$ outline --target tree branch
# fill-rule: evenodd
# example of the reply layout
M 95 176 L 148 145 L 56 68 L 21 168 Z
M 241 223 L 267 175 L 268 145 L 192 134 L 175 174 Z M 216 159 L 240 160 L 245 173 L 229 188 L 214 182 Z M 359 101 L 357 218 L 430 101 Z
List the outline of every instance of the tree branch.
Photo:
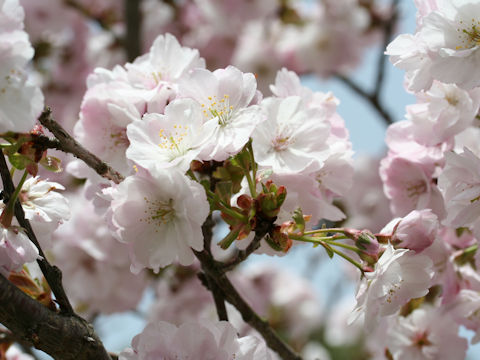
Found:
M 37 262 L 49 285 L 60 307 L 60 311 L 65 314 L 73 314 L 74 312 L 63 287 L 62 282 L 62 274 L 58 267 L 52 265 L 48 262 L 28 220 L 25 218 L 25 214 L 22 206 L 18 198 L 14 209 L 15 215 L 20 226 L 25 229 L 27 235 L 32 242 L 37 248 L 41 257 Z M 2 179 L 5 195 L 10 199 L 15 189 L 5 158 L 4 159 L 3 153 L 0 157 L 0 175 Z
M 225 304 L 225 299 L 222 292 L 218 287 L 213 279 L 209 276 L 205 270 L 202 264 L 202 270 L 205 272 L 198 274 L 198 276 L 204 286 L 209 289 L 212 294 L 216 308 L 218 317 L 220 321 L 228 321 L 228 315 Z M 213 234 L 213 227 L 215 224 L 212 218 L 212 215 L 210 214 L 202 226 L 202 231 L 204 239 L 204 248 L 207 253 L 212 257 L 211 252 L 211 242 Z
M 125 0 L 125 8 L 126 30 L 124 45 L 126 52 L 128 61 L 132 62 L 135 58 L 139 56 L 141 52 L 141 44 L 140 33 L 141 25 L 140 0 Z
M 383 44 L 377 62 L 377 71 L 373 91 L 369 92 L 365 90 L 353 81 L 350 79 L 340 74 L 336 74 L 336 78 L 352 89 L 355 93 L 369 102 L 370 104 L 384 120 L 389 125 L 394 122 L 393 118 L 389 112 L 384 108 L 380 100 L 380 96 L 384 81 L 386 56 L 385 56 L 384 51 L 390 42 L 392 37 L 393 31 L 397 21 L 398 15 L 398 0 L 392 0 L 391 7 L 392 11 L 391 15 L 388 19 L 383 21 Z
M 225 299 L 234 306 L 242 315 L 243 320 L 249 324 L 261 334 L 270 348 L 276 352 L 283 360 L 301 360 L 301 357 L 294 352 L 274 331 L 268 322 L 262 319 L 249 305 L 240 295 L 222 270 L 218 269 L 216 263 L 210 254 L 205 250 L 200 252 L 194 251 L 196 256 L 202 264 L 202 268 L 206 273 L 216 284 L 222 292 Z
M 67 153 L 70 153 L 82 160 L 90 167 L 96 171 L 99 175 L 118 184 L 124 179 L 123 176 L 97 157 L 97 156 L 87 150 L 69 135 L 52 117 L 51 109 L 46 106 L 39 118 L 39 122 L 49 130 L 55 136 L 58 141 L 50 140 L 49 141 L 41 140 L 44 144 Z
M 76 315 L 66 316 L 50 310 L 24 293 L 7 280 L 4 276 L 0 274 L 0 322 L 15 334 L 26 342 L 47 353 L 57 360 L 111 360 L 101 341 L 95 333 L 92 326 Z
M 361 97 L 368 101 L 371 105 L 379 114 L 385 121 L 389 125 L 394 122 L 392 117 L 386 109 L 384 109 L 378 99 L 373 93 L 371 94 L 366 91 L 350 79 L 342 75 L 337 74 L 335 77 L 349 87 Z

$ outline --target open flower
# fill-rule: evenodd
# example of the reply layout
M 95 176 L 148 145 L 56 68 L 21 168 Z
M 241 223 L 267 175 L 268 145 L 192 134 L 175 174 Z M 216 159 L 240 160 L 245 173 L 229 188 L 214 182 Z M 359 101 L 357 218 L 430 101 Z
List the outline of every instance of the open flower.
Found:
M 176 168 L 184 172 L 189 169 L 190 162 L 196 158 L 204 148 L 205 143 L 211 139 L 216 126 L 216 120 L 212 119 L 204 124 L 200 104 L 190 99 L 179 99 L 169 104 L 165 109 L 165 115 L 154 113 L 145 115 L 141 121 L 135 121 L 127 127 L 127 135 L 131 145 L 127 150 L 127 157 L 145 168 L 156 166 L 160 168 Z
M 480 219 L 479 215 L 480 205 L 480 159 L 473 153 L 468 148 L 464 148 L 464 152 L 460 154 L 450 152 L 446 154 L 446 164 L 444 169 L 438 179 L 438 185 L 444 197 L 447 212 L 446 225 L 454 227 L 469 227 L 477 238 L 480 237 Z
M 429 257 L 417 254 L 413 251 L 404 249 L 399 249 L 395 250 L 392 245 L 388 245 L 385 251 L 375 266 L 374 272 L 366 273 L 364 278 L 360 284 L 357 294 L 357 305 L 353 314 L 353 320 L 364 313 L 365 328 L 371 330 L 377 323 L 380 316 L 392 315 L 411 299 L 421 297 L 427 294 L 430 283 L 433 276 L 432 263 Z
M 111 204 L 112 216 L 112 222 L 116 229 L 116 233 L 121 241 L 129 244 L 130 248 L 131 268 L 132 272 L 138 272 L 143 268 L 150 268 L 157 272 L 160 268 L 168 265 L 177 260 L 183 265 L 193 264 L 194 256 L 190 247 L 198 251 L 203 248 L 203 238 L 201 227 L 209 212 L 209 207 L 203 187 L 199 184 L 190 180 L 179 172 L 175 171 L 166 172 L 157 170 L 153 168 L 149 171 L 139 168 L 136 174 L 125 179 L 112 194 L 113 199 Z
M 222 161 L 239 152 L 248 141 L 258 123 L 264 120 L 263 115 L 257 105 L 253 105 L 257 93 L 255 76 L 250 73 L 243 73 L 232 65 L 224 69 L 219 69 L 213 72 L 203 69 L 195 69 L 188 78 L 184 78 L 180 83 L 180 92 L 183 96 L 195 99 L 202 108 L 202 116 L 204 123 L 215 118 L 218 123 L 214 135 L 210 143 L 210 153 L 202 159 Z
M 292 96 L 285 98 L 267 98 L 260 105 L 267 115 L 267 119 L 257 127 L 255 132 L 252 136 L 256 161 L 260 166 L 272 169 L 276 173 L 291 173 L 312 172 L 320 169 L 328 155 L 326 141 L 330 131 L 330 125 L 324 121 L 320 110 L 313 108 L 308 108 L 300 96 Z

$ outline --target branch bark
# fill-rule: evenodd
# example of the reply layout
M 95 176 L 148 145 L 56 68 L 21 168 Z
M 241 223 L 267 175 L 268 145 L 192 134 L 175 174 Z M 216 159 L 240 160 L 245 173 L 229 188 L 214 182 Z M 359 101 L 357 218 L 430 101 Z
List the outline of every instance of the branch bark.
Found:
M 224 298 L 236 308 L 242 315 L 243 320 L 257 330 L 263 337 L 270 348 L 276 352 L 284 360 L 302 360 L 302 358 L 293 351 L 290 346 L 283 341 L 275 332 L 267 321 L 263 320 L 240 295 L 222 270 L 218 269 L 215 261 L 207 251 L 204 250 L 200 252 L 193 251 L 202 264 L 202 268 L 205 272 L 216 284 L 223 294 Z
M 126 28 L 126 33 L 124 43 L 125 50 L 127 54 L 128 61 L 132 62 L 135 58 L 139 56 L 141 52 L 141 42 L 140 33 L 141 25 L 140 0 L 125 0 L 125 10 Z
M 0 322 L 17 336 L 33 346 L 49 354 L 56 360 L 111 360 L 101 341 L 95 333 L 92 326 L 81 318 L 75 315 L 66 316 L 50 310 L 25 294 L 8 281 L 4 276 L 0 274 Z
M 37 248 L 41 257 L 37 262 L 55 296 L 56 300 L 60 307 L 60 311 L 65 314 L 73 314 L 74 312 L 63 287 L 62 282 L 62 276 L 61 272 L 57 267 L 50 264 L 46 258 L 29 222 L 25 217 L 25 213 L 21 204 L 17 199 L 14 210 L 19 225 L 26 230 L 27 235 Z M 0 174 L 7 199 L 10 198 L 15 190 L 6 161 L 3 154 L 0 155 Z
M 75 140 L 53 119 L 50 108 L 46 107 L 39 118 L 39 122 L 49 130 L 56 138 L 58 142 L 51 140 L 43 140 L 43 144 L 46 146 L 55 148 L 64 152 L 73 154 L 73 155 L 82 160 L 90 167 L 96 171 L 99 175 L 118 184 L 124 179 L 122 175 L 100 159 L 95 155 L 86 149 Z

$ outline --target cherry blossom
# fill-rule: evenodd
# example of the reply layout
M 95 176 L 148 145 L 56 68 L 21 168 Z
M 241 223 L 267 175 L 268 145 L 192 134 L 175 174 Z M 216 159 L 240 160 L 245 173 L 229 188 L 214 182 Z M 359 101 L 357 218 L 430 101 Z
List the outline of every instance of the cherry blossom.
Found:
M 427 359 L 436 359 L 440 360 L 461 359 L 465 358 L 467 346 L 467 340 L 458 336 L 458 325 L 456 326 L 449 315 L 440 310 L 429 307 L 414 310 L 411 314 L 406 317 L 398 317 L 395 324 L 388 329 L 387 346 L 394 360 Z
M 238 338 L 235 329 L 227 322 L 210 323 L 205 321 L 201 323 L 185 323 L 178 327 L 166 322 L 149 323 L 143 331 L 132 340 L 132 348 L 128 348 L 120 353 L 119 360 L 145 360 L 161 358 L 185 360 L 190 359 L 207 360 L 223 360 L 227 359 L 250 360 L 273 360 L 278 358 L 268 350 L 263 342 L 252 336 Z
M 213 72 L 202 69 L 196 69 L 180 83 L 180 92 L 185 97 L 189 97 L 197 101 L 202 108 L 204 122 L 217 118 L 217 127 L 210 143 L 210 153 L 203 159 L 221 161 L 239 152 L 248 141 L 255 128 L 264 118 L 258 106 L 253 103 L 257 101 L 256 79 L 252 73 L 243 73 L 232 65 L 224 69 L 219 69 Z
M 113 199 L 111 204 L 112 220 L 117 236 L 121 241 L 129 244 L 131 263 L 131 270 L 136 273 L 146 267 L 158 272 L 160 268 L 170 264 L 177 260 L 183 265 L 189 265 L 193 263 L 194 257 L 191 247 L 199 252 L 203 247 L 203 239 L 201 227 L 209 212 L 209 207 L 203 187 L 199 184 L 190 180 L 179 172 L 173 171 L 166 173 L 153 168 L 149 171 L 139 168 L 136 174 L 125 179 L 115 190 L 112 194 Z
M 383 316 L 393 315 L 397 311 L 412 298 L 417 298 L 426 295 L 431 284 L 431 280 L 433 276 L 432 262 L 429 257 L 422 255 L 417 255 L 413 251 L 405 249 L 394 249 L 392 245 L 388 245 L 377 263 L 376 263 L 374 272 L 366 273 L 364 278 L 360 283 L 357 293 L 357 304 L 351 319 L 354 319 L 361 315 L 364 315 L 365 327 L 371 329 L 378 324 L 379 318 Z
M 66 290 L 72 304 L 78 312 L 85 316 L 89 316 L 99 312 L 107 314 L 134 309 L 140 300 L 147 283 L 144 271 L 136 275 L 129 271 L 130 263 L 127 245 L 119 243 L 112 235 L 104 218 L 98 216 L 95 212 L 94 205 L 85 198 L 84 194 L 76 193 L 71 195 L 72 211 L 72 219 L 62 224 L 53 236 L 53 246 L 52 253 L 54 263 L 62 269 Z M 115 301 L 110 300 L 115 297 Z
M 478 214 L 480 203 L 478 201 L 480 198 L 480 159 L 467 148 L 464 148 L 464 152 L 460 154 L 450 152 L 446 154 L 446 165 L 438 180 L 438 185 L 444 198 L 447 211 L 447 217 L 444 224 L 455 227 L 469 227 L 477 238 L 480 237 L 480 224 Z
M 6 228 L 2 225 L 0 228 L 1 235 L 0 236 L 0 273 L 6 277 L 10 271 L 19 271 L 25 263 L 32 262 L 39 258 L 39 253 L 37 248 L 30 240 L 22 228 L 15 226 L 11 226 Z
M 19 132 L 27 132 L 33 128 L 35 121 L 37 117 L 43 109 L 43 95 L 39 87 L 34 85 L 27 75 L 26 68 L 27 62 L 33 58 L 33 49 L 29 41 L 27 33 L 23 31 L 23 23 L 24 13 L 17 0 L 5 0 L 0 3 L 0 118 L 0 132 L 14 131 Z
M 320 169 L 328 154 L 328 148 L 326 142 L 329 132 L 329 124 L 322 121 L 322 117 L 317 109 L 308 109 L 301 98 L 297 96 L 282 98 L 269 98 L 262 101 L 261 106 L 267 115 L 267 120 L 258 126 L 252 137 L 254 146 L 255 158 L 260 166 L 272 169 L 276 173 L 309 173 Z
M 153 113 L 145 115 L 142 120 L 131 123 L 127 128 L 127 134 L 130 144 L 126 154 L 128 158 L 146 168 L 154 166 L 161 168 L 176 168 L 184 172 L 189 169 L 191 160 L 199 159 L 200 152 L 205 149 L 205 145 L 213 135 L 218 122 L 216 118 L 204 123 L 202 118 L 203 116 L 200 105 L 195 101 L 188 99 L 179 99 L 169 104 L 165 109 L 165 115 Z
M 446 83 L 453 83 L 465 89 L 472 89 L 480 84 L 479 80 L 478 65 L 480 60 L 478 48 L 478 19 L 480 15 L 480 7 L 475 1 L 453 0 L 451 1 L 439 1 L 434 11 L 422 11 L 425 15 L 420 21 L 420 27 L 415 35 L 399 35 L 388 47 L 386 53 L 392 56 L 392 62 L 399 67 L 407 70 L 407 77 L 410 83 L 410 89 L 416 91 L 430 88 L 433 79 Z

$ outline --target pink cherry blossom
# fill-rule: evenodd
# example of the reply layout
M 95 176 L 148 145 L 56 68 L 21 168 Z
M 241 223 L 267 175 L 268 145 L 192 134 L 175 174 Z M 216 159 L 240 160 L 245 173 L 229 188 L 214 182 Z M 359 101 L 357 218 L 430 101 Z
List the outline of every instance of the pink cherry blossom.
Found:
M 421 210 L 414 210 L 401 219 L 399 218 L 394 219 L 381 230 L 380 233 L 385 234 L 392 234 L 392 238 L 391 241 L 400 247 L 409 249 L 420 252 L 431 245 L 435 239 L 439 227 L 438 218 L 430 209 L 423 209 Z
M 53 236 L 53 247 L 52 251 L 54 263 L 62 269 L 64 284 L 68 296 L 76 310 L 86 316 L 90 316 L 100 312 L 108 314 L 134 309 L 140 300 L 147 283 L 146 274 L 142 272 L 136 275 L 130 272 L 130 263 L 127 246 L 118 242 L 112 235 L 104 218 L 98 216 L 95 212 L 94 205 L 86 199 L 82 192 L 69 195 L 72 205 L 72 219 L 62 224 Z M 116 301 L 111 301 L 112 297 Z
M 410 89 L 416 91 L 430 88 L 433 79 L 446 83 L 453 83 L 464 89 L 471 89 L 480 85 L 478 73 L 480 57 L 478 49 L 478 25 L 477 20 L 480 14 L 480 5 L 473 1 L 452 0 L 450 1 L 441 1 L 430 7 L 432 11 L 421 9 L 424 17 L 418 20 L 420 25 L 415 35 L 400 35 L 388 46 L 386 54 L 392 55 L 391 59 L 394 65 L 407 70 L 407 78 L 410 84 Z
M 433 359 L 443 360 L 460 359 L 464 359 L 466 354 L 467 344 L 467 340 L 458 336 L 458 325 L 455 324 L 449 314 L 428 306 L 415 310 L 406 317 L 398 317 L 395 324 L 388 329 L 387 343 L 386 344 L 394 360 L 410 360 Z
M 443 202 L 440 192 L 432 181 L 425 172 L 424 168 L 419 164 L 400 157 L 385 157 L 381 162 L 380 171 L 380 175 L 384 184 L 384 190 L 385 194 L 391 201 L 390 207 L 393 214 L 399 216 L 403 216 L 416 209 L 429 208 L 434 209 L 436 214 L 443 218 L 444 213 Z
M 32 262 L 39 258 L 39 253 L 37 247 L 33 244 L 25 233 L 23 229 L 16 226 L 11 226 L 7 228 L 0 226 L 0 273 L 7 277 L 10 271 L 19 271 L 25 263 Z
M 476 237 L 480 238 L 480 223 L 478 214 L 480 210 L 480 172 L 480 159 L 467 148 L 464 148 L 464 152 L 460 154 L 450 152 L 446 154 L 446 165 L 438 180 L 438 185 L 444 198 L 447 212 L 446 225 L 456 227 L 467 227 L 471 229 Z
M 174 359 L 183 360 L 191 359 L 202 360 L 224 360 L 228 359 L 245 360 L 274 360 L 278 358 L 268 350 L 263 342 L 252 336 L 238 338 L 235 329 L 227 322 L 220 322 L 212 323 L 205 321 L 201 323 L 185 323 L 177 327 L 166 322 L 160 322 L 148 323 L 146 328 L 132 340 L 132 348 L 127 348 L 118 355 L 120 360 Z

